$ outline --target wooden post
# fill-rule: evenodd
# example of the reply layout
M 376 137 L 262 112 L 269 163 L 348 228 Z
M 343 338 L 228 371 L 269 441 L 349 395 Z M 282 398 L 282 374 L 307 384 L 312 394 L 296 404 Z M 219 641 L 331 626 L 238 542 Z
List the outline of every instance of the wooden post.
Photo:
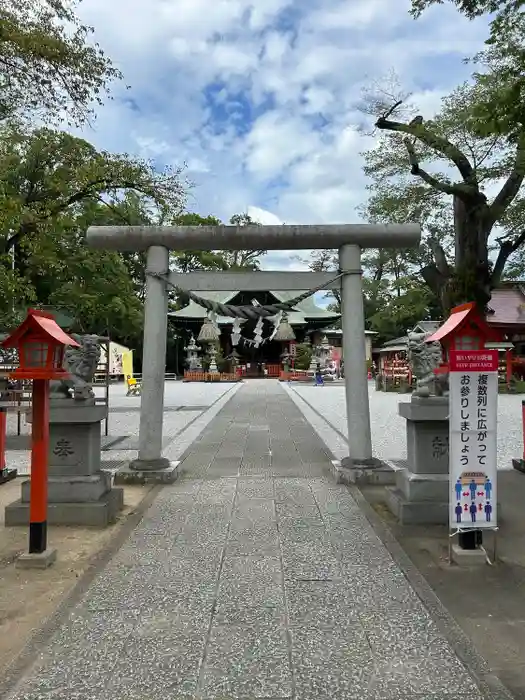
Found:
M 47 506 L 49 431 L 49 380 L 35 379 L 33 383 L 32 438 L 31 467 L 30 502 L 29 549 L 29 554 L 41 554 L 47 549 Z

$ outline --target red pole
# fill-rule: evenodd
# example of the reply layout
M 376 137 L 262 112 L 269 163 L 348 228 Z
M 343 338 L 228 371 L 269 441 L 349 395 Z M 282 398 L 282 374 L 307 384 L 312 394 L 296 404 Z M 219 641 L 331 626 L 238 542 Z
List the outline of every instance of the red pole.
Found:
M 525 400 L 522 400 L 522 427 L 523 449 L 523 461 L 525 461 Z
M 5 457 L 6 439 L 7 417 L 7 410 L 4 408 L 0 408 L 0 476 L 6 469 L 6 461 Z
M 33 380 L 32 433 L 30 504 L 29 544 L 29 553 L 43 553 L 47 547 L 47 503 L 48 469 L 49 429 L 49 381 L 41 380 Z

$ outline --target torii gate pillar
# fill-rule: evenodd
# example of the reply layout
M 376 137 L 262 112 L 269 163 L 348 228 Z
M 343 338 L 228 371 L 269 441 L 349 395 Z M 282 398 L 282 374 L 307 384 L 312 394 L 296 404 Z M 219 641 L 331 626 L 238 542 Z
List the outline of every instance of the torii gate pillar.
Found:
M 343 462 L 343 466 L 350 467 L 349 461 L 367 465 L 372 459 L 372 451 L 368 385 L 364 336 L 365 325 L 362 286 L 361 249 L 356 245 L 344 245 L 339 250 L 339 263 L 341 271 L 349 271 L 342 279 L 341 306 L 343 338 L 342 346 L 344 365 L 345 394 L 347 415 L 347 432 L 350 449 L 350 458 Z
M 174 469 L 162 455 L 162 435 L 168 296 L 167 283 L 153 275 L 169 273 L 169 249 L 181 251 L 202 250 L 258 250 L 339 249 L 340 268 L 345 274 L 341 281 L 342 304 L 343 348 L 348 429 L 349 458 L 342 463 L 370 464 L 372 452 L 364 335 L 364 318 L 361 276 L 361 248 L 397 248 L 416 247 L 420 241 L 420 226 L 416 224 L 392 225 L 353 224 L 319 226 L 186 226 L 89 227 L 86 238 L 88 246 L 100 249 L 124 251 L 148 251 L 147 273 L 144 334 L 142 393 L 138 458 L 131 463 L 131 469 L 162 481 L 169 481 L 176 476 Z
M 146 293 L 144 313 L 144 334 L 142 368 L 141 404 L 138 458 L 130 463 L 130 468 L 139 471 L 147 470 L 154 471 L 169 469 L 170 463 L 168 459 L 162 457 L 165 371 L 167 335 L 168 293 L 165 281 L 154 276 L 156 274 L 167 275 L 169 271 L 169 250 L 162 246 L 151 246 L 147 252 L 147 271 L 154 274 L 146 274 Z

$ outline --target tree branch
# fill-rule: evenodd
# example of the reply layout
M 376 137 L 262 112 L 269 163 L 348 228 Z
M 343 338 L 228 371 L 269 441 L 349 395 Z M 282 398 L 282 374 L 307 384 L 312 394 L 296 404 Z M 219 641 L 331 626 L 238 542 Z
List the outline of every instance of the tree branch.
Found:
M 444 278 L 448 278 L 451 274 L 451 270 L 447 260 L 445 252 L 443 248 L 436 239 L 430 237 L 427 242 L 434 256 L 436 267 L 439 272 Z
M 144 192 L 147 189 L 137 183 L 124 181 L 119 184 L 111 178 L 103 178 L 89 183 L 82 189 L 71 195 L 61 202 L 39 216 L 35 216 L 34 220 L 26 222 L 19 227 L 18 231 L 8 238 L 4 246 L 4 253 L 7 253 L 12 248 L 19 243 L 22 238 L 27 234 L 35 232 L 38 225 L 47 221 L 58 214 L 62 212 L 72 205 L 90 197 L 100 198 L 100 192 L 115 189 L 132 189 Z
M 504 269 L 509 257 L 525 243 L 525 229 L 513 240 L 500 241 L 500 249 L 491 276 L 491 288 L 495 288 L 501 281 L 503 275 Z
M 427 285 L 439 300 L 441 298 L 441 293 L 444 286 L 446 284 L 447 278 L 440 272 L 435 264 L 426 266 L 420 270 L 420 274 Z
M 378 129 L 404 133 L 419 139 L 428 146 L 445 156 L 453 162 L 459 171 L 465 183 L 471 186 L 477 187 L 476 173 L 467 157 L 455 146 L 446 139 L 435 134 L 430 131 L 421 124 L 408 124 L 400 122 L 390 121 L 383 116 L 377 120 L 375 125 Z
M 452 196 L 457 195 L 459 196 L 464 193 L 460 186 L 442 182 L 437 179 L 424 170 L 420 168 L 417 156 L 413 143 L 408 138 L 404 138 L 404 143 L 407 149 L 409 157 L 409 161 L 411 166 L 411 174 L 415 176 L 419 176 L 424 182 L 432 187 L 432 188 Z
M 513 168 L 507 179 L 492 203 L 489 208 L 490 216 L 492 224 L 498 221 L 517 195 L 525 178 L 525 136 L 522 135 L 517 147 Z

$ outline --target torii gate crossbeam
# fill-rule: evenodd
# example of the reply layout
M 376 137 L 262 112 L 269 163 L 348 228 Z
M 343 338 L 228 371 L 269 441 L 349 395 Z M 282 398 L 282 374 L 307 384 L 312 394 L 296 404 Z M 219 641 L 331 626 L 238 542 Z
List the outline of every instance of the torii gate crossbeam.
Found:
M 372 451 L 364 334 L 364 316 L 362 292 L 361 248 L 405 248 L 419 246 L 421 233 L 419 224 L 392 225 L 349 224 L 345 225 L 253 226 L 206 226 L 160 227 L 150 226 L 128 227 L 89 227 L 86 238 L 88 246 L 98 249 L 147 252 L 147 274 L 144 326 L 143 369 L 138 458 L 131 463 L 130 468 L 162 477 L 171 467 L 169 461 L 162 457 L 162 437 L 168 298 L 167 284 L 157 276 L 169 276 L 169 250 L 271 250 L 338 249 L 340 270 L 344 275 L 341 279 L 343 346 L 349 448 L 351 461 L 360 464 L 371 463 Z M 235 273 L 252 281 L 260 273 Z M 290 286 L 295 291 L 298 283 L 296 279 Z M 316 286 L 312 275 L 312 288 Z M 204 289 L 211 288 L 203 282 Z

